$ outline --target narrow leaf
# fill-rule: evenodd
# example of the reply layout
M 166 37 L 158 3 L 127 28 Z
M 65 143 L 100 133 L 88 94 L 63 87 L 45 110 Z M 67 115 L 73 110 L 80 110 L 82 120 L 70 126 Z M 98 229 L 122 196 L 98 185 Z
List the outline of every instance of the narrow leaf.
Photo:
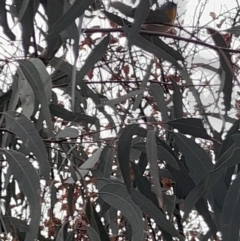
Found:
M 39 135 L 37 131 L 31 122 L 23 115 L 14 111 L 9 111 L 4 113 L 7 124 L 7 127 L 17 136 L 21 139 L 23 143 L 21 144 L 24 145 L 28 150 L 30 154 L 31 151 L 35 155 L 39 165 L 41 175 L 43 175 L 44 179 L 49 182 L 50 166 L 50 165 L 48 161 L 48 155 L 44 144 L 41 137 Z
M 5 5 L 7 4 L 6 1 L 0 1 L 0 25 L 1 25 L 3 29 L 3 33 L 12 41 L 15 41 L 16 37 L 13 33 L 9 27 L 7 19 L 7 13 Z
M 161 113 L 162 117 L 162 121 L 164 122 L 168 121 L 168 110 L 165 101 L 164 94 L 163 90 L 160 85 L 156 84 L 151 84 L 149 88 L 150 90 L 150 92 L 157 103 L 157 105 Z
M 177 146 L 183 154 L 185 159 L 188 170 L 190 175 L 197 185 L 197 183 L 199 183 L 202 178 L 206 178 L 208 171 L 210 171 L 212 167 L 212 163 L 210 158 L 208 154 L 197 144 L 192 140 L 180 134 L 176 133 L 173 134 Z
M 106 101 L 101 104 L 97 105 L 97 108 L 101 107 L 105 105 L 114 106 L 114 105 L 124 101 L 128 99 L 133 96 L 143 93 L 145 91 L 142 89 L 138 90 L 136 90 L 126 94 L 127 95 L 124 95 L 115 99 L 110 100 Z
M 211 138 L 207 133 L 207 132 L 202 123 L 202 121 L 201 119 L 193 118 L 182 118 L 184 119 L 179 119 L 171 121 L 168 122 L 169 125 L 178 130 L 183 134 L 186 134 L 191 135 L 195 137 L 199 137 L 205 139 L 211 140 Z
M 137 36 L 141 28 L 142 22 L 143 24 L 145 20 L 148 15 L 150 7 L 150 3 L 149 1 L 141 0 L 140 1 L 135 11 L 134 16 L 134 22 L 130 30 L 130 32 L 128 36 L 128 43 L 131 47 L 131 45 L 134 41 L 134 40 Z
M 134 241 L 143 241 L 144 234 L 143 233 L 143 226 L 142 215 L 141 211 L 133 202 L 125 186 L 121 184 L 113 183 L 115 184 L 108 184 L 104 186 L 99 190 L 99 194 L 102 199 L 107 203 L 116 209 L 121 211 L 123 215 L 127 220 L 131 226 L 132 230 L 132 236 L 131 240 Z
M 132 199 L 135 204 L 139 206 L 139 208 L 151 218 L 154 219 L 154 220 L 160 229 L 165 231 L 174 237 L 178 237 L 179 239 L 183 241 L 184 239 L 174 227 L 172 223 L 168 220 L 166 218 L 163 212 L 158 208 L 147 198 L 138 191 L 137 190 L 133 190 L 133 191 L 131 194 Z
M 80 85 L 82 89 L 82 84 L 84 76 L 88 73 L 89 69 L 90 71 L 94 65 L 102 58 L 105 53 L 106 52 L 109 41 L 110 35 L 107 35 L 96 45 L 87 58 L 81 69 L 77 74 L 76 81 L 76 85 Z
M 117 151 L 118 160 L 120 168 L 123 178 L 124 181 L 128 191 L 131 192 L 131 188 L 130 169 L 130 153 L 132 137 L 135 133 L 138 127 L 139 126 L 135 124 L 127 126 L 123 129 L 121 134 L 119 138 L 118 144 Z
M 69 127 L 64 128 L 66 129 L 61 130 L 57 133 L 55 137 L 58 138 L 68 138 L 66 137 L 74 138 L 78 137 L 79 133 L 79 131 L 77 129 Z
M 84 114 L 76 113 L 71 112 L 60 106 L 61 105 L 50 104 L 50 110 L 51 114 L 60 118 L 67 121 L 79 122 L 83 122 L 87 124 L 95 124 L 99 121 L 98 120 L 96 117 L 90 116 Z
M 173 98 L 174 110 L 175 118 L 180 119 L 178 118 L 183 118 L 183 102 L 182 95 L 180 91 L 179 87 L 175 82 L 175 81 L 171 79 L 173 91 L 174 91 L 173 94 Z
M 182 221 L 184 222 L 191 211 L 194 207 L 197 202 L 202 196 L 204 192 L 204 183 L 203 181 L 199 181 L 201 182 L 193 189 L 191 191 L 186 198 L 184 202 L 183 210 L 184 216 Z
M 163 210 L 163 199 L 162 192 L 159 180 L 158 168 L 157 155 L 156 142 L 156 138 L 155 131 L 153 130 L 149 130 L 147 135 L 146 148 L 147 158 L 150 165 L 150 173 L 151 175 L 155 193 L 158 199 L 159 207 L 161 207 Z
M 48 51 L 49 51 L 48 55 L 50 56 L 52 55 L 51 52 L 53 50 L 56 43 L 56 41 L 60 33 L 67 28 L 70 24 L 74 22 L 76 18 L 80 17 L 91 4 L 94 3 L 94 0 L 84 1 L 86 0 L 77 0 L 79 1 L 74 1 L 74 2 L 70 8 L 59 18 L 56 21 L 50 28 L 49 31 L 47 38 L 48 46 Z
M 94 152 L 92 156 L 87 159 L 79 168 L 78 167 L 76 172 L 77 178 L 77 180 L 81 180 L 80 179 L 85 177 L 85 175 L 89 172 L 91 168 L 93 168 L 98 161 L 101 154 L 102 148 L 99 148 L 98 150 Z M 71 183 L 69 184 L 75 183 L 75 182 L 71 176 L 69 179 L 67 179 L 66 183 Z
M 109 146 L 105 146 L 103 149 L 103 150 L 100 157 L 100 161 L 98 167 L 99 172 L 101 172 L 103 176 L 103 177 L 110 178 L 110 177 L 112 170 L 112 166 L 114 158 L 114 152 L 113 148 Z
M 222 230 L 223 240 L 225 241 L 229 241 L 238 240 L 239 236 L 239 232 L 240 222 L 239 218 L 240 212 L 240 192 L 239 188 L 240 184 L 240 175 L 239 173 L 228 190 L 226 196 L 223 209 L 222 218 Z
M 93 230 L 97 233 L 100 238 L 100 240 L 110 241 L 110 240 L 103 225 L 99 216 L 90 200 L 88 200 L 86 207 L 86 214 L 90 225 Z
M 111 4 L 112 6 L 123 14 L 128 17 L 133 18 L 134 16 L 135 9 L 128 5 L 121 3 L 123 2 L 117 1 L 113 1 Z
M 31 61 L 27 60 L 19 60 L 18 62 L 20 66 L 20 69 L 32 88 L 38 100 L 41 105 L 41 110 L 45 119 L 50 133 L 51 133 L 52 127 L 51 117 L 49 109 L 49 101 L 45 93 L 45 89 L 43 84 L 43 80 L 38 70 L 34 64 Z
M 30 208 L 30 214 L 29 219 L 30 217 L 29 231 L 26 236 L 25 241 L 31 241 L 36 239 L 39 229 L 41 213 L 40 204 L 40 191 L 41 193 L 40 184 L 40 180 L 35 170 L 32 165 L 26 157 L 22 154 L 18 152 L 10 150 L 5 150 L 1 149 L 0 151 L 3 153 L 14 177 L 17 181 L 21 191 L 22 191 L 27 198 Z
M 101 240 L 98 234 L 92 227 L 88 226 L 87 228 L 87 232 L 89 240 L 92 241 L 101 241 Z
M 180 52 L 179 52 L 172 48 L 166 43 L 157 36 L 152 36 L 151 39 L 154 44 L 161 49 L 163 49 L 170 55 L 175 59 L 178 60 L 184 61 L 184 59 Z
M 146 73 L 141 84 L 141 85 L 140 89 L 145 91 L 145 90 L 147 86 L 148 81 L 151 74 L 151 70 L 153 65 L 153 61 L 151 61 L 151 62 L 148 66 L 146 70 Z M 143 97 L 143 93 L 142 93 L 138 94 L 138 95 L 135 101 L 134 102 L 132 109 L 134 111 L 138 108 L 141 103 Z
M 234 26 L 228 29 L 224 30 L 225 31 L 231 34 L 233 34 L 237 37 L 239 37 L 240 33 L 240 26 L 238 25 L 236 26 Z
M 234 74 L 233 66 L 230 53 L 226 51 L 222 50 L 220 50 L 216 52 L 219 54 L 220 64 L 220 78 L 223 82 L 223 91 L 222 89 L 224 96 L 224 104 L 227 112 L 231 107 L 231 101 L 233 82 L 233 72 Z M 217 31 L 211 28 L 207 28 L 208 31 L 211 35 L 214 42 L 216 46 L 227 48 L 228 47 L 222 35 Z

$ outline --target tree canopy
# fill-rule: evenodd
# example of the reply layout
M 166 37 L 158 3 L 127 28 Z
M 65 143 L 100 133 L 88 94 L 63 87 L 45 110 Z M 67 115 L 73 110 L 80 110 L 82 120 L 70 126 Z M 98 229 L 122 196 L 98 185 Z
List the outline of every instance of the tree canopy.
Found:
M 240 6 L 236 3 L 235 8 L 217 13 L 208 10 L 208 0 L 196 2 L 195 15 L 191 27 L 186 26 L 180 13 L 168 32 L 153 32 L 142 29 L 144 21 L 155 21 L 164 25 L 167 17 L 159 10 L 157 1 L 107 1 L 25 0 L 9 1 L 0 1 L 0 24 L 2 28 L 0 62 L 1 93 L 0 97 L 1 209 L 0 216 L 1 240 L 52 240 L 61 241 L 84 240 L 97 241 L 130 240 L 134 241 L 147 240 L 218 240 L 231 241 L 239 239 L 240 184 L 239 163 L 240 150 L 239 115 L 240 106 L 239 91 L 239 62 Z M 201 26 L 201 19 L 208 11 L 212 20 Z

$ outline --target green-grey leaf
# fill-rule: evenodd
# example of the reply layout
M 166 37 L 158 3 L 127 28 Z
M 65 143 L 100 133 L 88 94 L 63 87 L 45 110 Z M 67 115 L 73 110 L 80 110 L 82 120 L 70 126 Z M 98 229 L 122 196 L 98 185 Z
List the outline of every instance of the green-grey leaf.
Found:
M 147 198 L 138 191 L 137 190 L 133 190 L 133 191 L 131 194 L 132 199 L 135 204 L 139 206 L 140 209 L 150 217 L 153 218 L 156 223 L 159 227 L 161 229 L 167 232 L 173 236 L 178 237 L 181 241 L 185 240 L 184 239 L 174 227 L 169 220 L 167 220 L 163 212 L 158 208 Z
M 51 56 L 50 50 L 51 52 L 53 48 L 54 49 L 55 44 L 59 34 L 64 30 L 72 23 L 74 22 L 76 18 L 80 17 L 90 5 L 94 3 L 94 0 L 84 1 L 86 0 L 77 0 L 79 1 L 74 1 L 73 5 L 62 15 L 56 21 L 51 27 L 49 30 L 48 36 L 47 37 L 48 47 L 48 51 L 49 51 L 48 55 Z
M 99 235 L 97 233 L 92 227 L 88 226 L 87 228 L 87 232 L 89 240 L 92 241 L 101 241 Z
M 117 150 L 119 166 L 126 186 L 130 194 L 131 190 L 131 186 L 130 171 L 130 153 L 131 147 L 132 137 L 135 133 L 138 127 L 138 125 L 134 124 L 130 125 L 129 125 L 123 129 L 119 138 Z
M 135 9 L 128 5 L 121 3 L 123 2 L 117 1 L 113 1 L 111 4 L 112 6 L 126 16 L 129 17 L 133 18 L 134 16 Z
M 174 128 L 178 129 L 181 133 L 191 135 L 195 137 L 199 137 L 204 139 L 211 140 L 211 138 L 207 133 L 206 129 L 204 127 L 201 119 L 195 118 L 183 118 L 174 120 L 168 122 L 168 124 Z
M 77 74 L 76 81 L 76 85 L 79 85 L 83 90 L 84 91 L 82 84 L 84 76 L 85 76 L 88 72 L 94 65 L 96 63 L 102 58 L 105 53 L 106 52 L 109 41 L 110 35 L 108 35 L 105 37 L 96 45 L 87 58 L 81 69 Z
M 222 230 L 223 240 L 225 241 L 229 241 L 238 240 L 239 236 L 239 232 L 240 222 L 239 218 L 240 212 L 240 192 L 239 188 L 240 184 L 240 175 L 239 173 L 228 190 L 225 199 L 222 216 Z
M 173 98 L 174 110 L 175 118 L 183 118 L 183 104 L 182 93 L 180 91 L 179 87 L 175 82 L 175 81 L 171 79 L 173 91 L 174 91 L 173 94 Z
M 102 199 L 111 206 L 118 210 L 120 210 L 130 224 L 132 229 L 132 241 L 143 241 L 144 234 L 143 233 L 143 223 L 141 210 L 137 207 L 131 199 L 131 197 L 128 192 L 125 186 L 121 184 L 113 183 L 115 184 L 108 184 L 104 186 L 99 190 L 99 194 Z
M 1 149 L 1 151 L 5 157 L 8 163 L 14 177 L 17 181 L 21 191 L 22 191 L 27 198 L 30 208 L 30 214 L 29 219 L 30 217 L 29 231 L 26 235 L 25 241 L 31 241 L 36 239 L 38 233 L 40 222 L 41 213 L 40 202 L 40 191 L 41 193 L 40 184 L 40 180 L 35 170 L 32 165 L 26 157 L 22 154 L 18 152 L 11 150 L 5 150 Z
M 164 94 L 163 90 L 160 85 L 156 84 L 152 84 L 149 86 L 150 92 L 157 103 L 157 105 L 161 113 L 162 117 L 162 121 L 164 122 L 168 121 L 168 111 L 167 106 L 165 102 Z M 166 123 L 164 126 L 166 127 Z
M 102 148 L 99 148 L 98 150 L 94 152 L 92 156 L 87 159 L 78 169 L 77 167 L 77 173 L 76 171 L 77 179 L 80 180 L 82 178 L 84 178 L 86 174 L 90 171 L 90 169 L 94 167 L 94 166 L 99 160 L 100 154 L 101 156 Z M 75 182 L 71 176 L 69 179 L 67 179 L 66 183 L 75 183 Z
M 143 90 L 145 90 L 147 86 L 148 81 L 151 74 L 151 70 L 153 65 L 153 61 L 151 61 L 151 62 L 148 66 L 146 70 L 146 73 L 141 84 L 141 85 L 140 89 Z M 143 93 L 142 93 L 138 94 L 138 95 L 135 101 L 134 102 L 132 109 L 134 111 L 136 110 L 141 103 L 143 97 Z
M 77 129 L 69 127 L 64 128 L 66 129 L 61 130 L 57 133 L 55 137 L 58 138 L 65 138 L 69 137 L 71 138 L 75 138 L 79 135 L 79 131 Z
M 233 34 L 237 37 L 239 37 L 240 33 L 240 26 L 239 25 L 235 26 L 234 26 L 223 31 L 229 32 L 227 33 Z
M 32 88 L 34 92 L 37 99 L 41 105 L 41 110 L 46 121 L 49 132 L 51 133 L 52 129 L 51 114 L 50 116 L 49 105 L 49 101 L 45 93 L 45 90 L 42 77 L 39 72 L 35 65 L 31 61 L 27 60 L 20 60 L 18 61 L 20 69 Z
M 158 199 L 159 206 L 162 208 L 163 208 L 163 199 L 162 192 L 159 180 L 158 167 L 157 156 L 156 139 L 156 135 L 154 130 L 149 130 L 147 136 L 146 144 L 146 148 L 147 158 L 150 165 L 150 173 L 151 175 L 155 193 Z
M 138 90 L 136 90 L 126 94 L 127 95 L 124 95 L 115 99 L 110 100 L 106 101 L 101 104 L 97 105 L 97 108 L 101 107 L 105 105 L 114 106 L 114 105 L 120 103 L 118 102 L 122 102 L 135 95 L 137 95 L 144 92 L 144 90 L 142 89 Z
M 176 133 L 173 134 L 177 146 L 181 151 L 183 154 L 185 158 L 187 167 L 188 167 L 189 173 L 192 178 L 195 182 L 196 184 L 199 183 L 202 178 L 206 178 L 208 171 L 210 171 L 212 167 L 212 164 L 211 159 L 204 149 L 203 149 L 196 143 L 192 140 L 180 134 Z
M 128 36 L 128 43 L 131 47 L 131 45 L 138 36 L 139 32 L 141 28 L 142 22 L 143 24 L 145 20 L 148 15 L 150 7 L 150 2 L 145 0 L 140 0 L 140 1 L 135 11 L 134 16 L 134 23 L 133 23 Z
M 44 179 L 47 181 L 49 181 L 50 166 L 48 160 L 48 155 L 44 144 L 36 129 L 35 129 L 33 125 L 28 119 L 28 118 L 21 114 L 13 111 L 7 111 L 9 112 L 4 112 L 4 113 L 8 128 L 17 136 L 22 140 L 24 146 L 28 149 L 29 153 L 31 152 L 35 155 L 39 165 L 41 175 L 43 175 Z

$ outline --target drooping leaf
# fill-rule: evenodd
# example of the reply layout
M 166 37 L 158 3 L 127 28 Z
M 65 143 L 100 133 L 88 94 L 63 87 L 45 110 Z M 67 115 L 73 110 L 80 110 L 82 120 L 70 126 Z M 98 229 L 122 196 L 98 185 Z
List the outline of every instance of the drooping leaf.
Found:
M 88 200 L 86 207 L 86 214 L 90 225 L 93 230 L 97 233 L 100 238 L 100 240 L 103 240 L 110 241 L 110 240 L 102 223 L 99 216 L 90 200 Z
M 49 109 L 49 100 L 46 95 L 45 92 L 44 84 L 43 84 L 45 80 L 42 79 L 42 77 L 39 72 L 35 65 L 35 64 L 28 60 L 20 60 L 18 61 L 20 69 L 32 88 L 34 92 L 37 99 L 41 105 L 41 111 L 43 114 L 44 118 L 46 121 L 49 132 L 51 133 L 52 127 L 51 117 Z
M 103 176 L 103 177 L 110 178 L 110 177 L 112 170 L 112 166 L 114 158 L 114 149 L 109 146 L 105 146 L 102 151 L 100 158 L 100 161 L 98 167 L 99 172 L 101 172 Z
M 93 168 L 98 161 L 102 151 L 102 148 L 99 148 L 98 150 L 94 152 L 92 156 L 87 159 L 80 167 L 76 169 L 76 172 L 77 180 L 79 180 L 85 177 L 85 175 L 89 172 L 91 168 Z M 74 179 L 71 177 L 68 179 L 67 179 L 66 183 L 71 183 L 69 184 L 75 183 Z
M 191 135 L 195 137 L 199 137 L 204 139 L 211 140 L 211 138 L 207 133 L 206 129 L 204 127 L 201 119 L 193 118 L 183 118 L 181 119 L 173 120 L 168 122 L 168 124 L 174 128 L 175 128 L 181 132 L 181 133 Z
M 123 3 L 119 1 L 114 1 L 111 3 L 113 7 L 119 11 L 127 17 L 131 17 L 132 18 L 134 17 L 135 9 L 130 6 Z
M 133 44 L 143 49 L 144 50 L 154 54 L 161 59 L 163 59 L 173 64 L 177 69 L 181 69 L 181 67 L 178 63 L 176 59 L 175 59 L 170 55 L 165 50 L 160 48 L 149 41 L 140 35 L 138 33 L 132 43 Z M 130 32 L 130 28 L 126 27 L 128 26 L 123 26 L 124 32 L 127 37 L 129 36 Z
M 199 183 L 202 178 L 206 178 L 208 171 L 210 171 L 212 167 L 212 163 L 210 158 L 208 154 L 196 143 L 192 140 L 180 134 L 176 133 L 173 134 L 177 146 L 183 154 L 185 159 L 186 164 L 190 175 L 197 185 L 197 183 Z
M 231 101 L 233 82 L 233 72 L 234 74 L 233 66 L 230 53 L 226 51 L 220 49 L 217 53 L 219 54 L 220 64 L 220 78 L 223 83 L 223 88 L 222 90 L 224 95 L 224 99 L 225 111 L 229 111 L 231 107 Z M 227 48 L 228 47 L 222 35 L 217 31 L 211 28 L 206 29 L 208 30 L 208 31 L 211 35 L 214 42 L 216 46 Z
M 167 220 L 164 214 L 160 209 L 155 206 L 153 202 L 152 202 L 138 191 L 137 190 L 133 190 L 133 191 L 131 194 L 132 199 L 135 204 L 138 205 L 141 210 L 154 220 L 159 227 L 161 229 L 165 231 L 174 237 L 178 237 L 179 239 L 183 241 L 184 239 L 178 232 L 170 222 L 171 221 Z
M 158 200 L 159 206 L 159 207 L 163 208 L 163 200 L 162 191 L 159 180 L 158 167 L 157 157 L 156 140 L 156 135 L 154 130 L 149 130 L 147 136 L 146 144 L 146 148 L 147 158 L 150 165 L 150 172 L 152 179 L 153 184 L 154 186 L 154 190 Z
M 180 91 L 179 87 L 175 82 L 175 81 L 171 79 L 173 91 L 174 91 L 173 94 L 173 98 L 174 110 L 175 118 L 180 119 L 178 118 L 183 118 L 183 102 L 182 95 Z
M 29 61 L 31 61 L 38 71 L 41 78 L 41 80 L 43 84 L 44 89 L 47 101 L 47 104 L 50 104 L 50 101 L 52 97 L 52 81 L 50 76 L 46 69 L 46 67 L 42 61 L 41 61 L 37 58 L 33 58 Z
M 157 105 L 161 113 L 162 117 L 162 121 L 164 122 L 168 121 L 168 111 L 167 106 L 165 102 L 164 93 L 162 87 L 157 84 L 152 84 L 149 86 L 150 92 L 153 96 L 153 97 L 157 103 Z
M 155 194 L 156 193 L 153 193 L 151 189 L 151 185 L 149 181 L 146 177 L 142 175 L 138 166 L 134 163 L 132 163 L 132 166 L 134 171 L 135 177 L 135 181 L 139 191 L 146 197 L 152 201 L 156 207 L 159 207 L 158 202 L 158 200 Z
M 222 169 L 223 170 L 232 166 L 234 166 L 240 163 L 239 157 L 240 153 L 240 146 L 239 146 L 234 143 L 224 152 L 218 160 L 213 169 L 212 172 L 217 172 Z M 239 139 L 239 137 L 240 135 L 237 135 Z
M 21 34 L 22 32 L 22 42 L 25 56 L 27 56 L 29 51 L 29 48 L 31 44 L 31 37 L 33 36 L 34 32 L 34 24 L 33 26 L 34 21 L 34 17 L 39 5 L 39 0 L 34 0 L 30 1 L 25 5 L 26 0 L 20 0 L 15 2 L 17 11 L 20 18 L 19 20 L 21 24 L 22 29 Z
M 178 170 L 179 170 L 179 168 L 176 157 L 175 157 L 171 151 L 164 146 L 160 145 L 157 145 L 157 156 L 159 160 L 164 161 L 169 165 Z M 146 153 L 146 143 L 144 142 L 139 142 L 135 144 L 131 147 Z
M 222 224 L 221 229 L 223 237 L 223 240 L 229 241 L 236 240 L 239 238 L 239 230 L 240 224 L 239 220 L 240 210 L 240 193 L 239 189 L 240 183 L 240 174 L 238 174 L 230 187 L 227 192 L 224 204 L 222 218 Z
M 160 160 L 164 160 L 168 164 L 174 168 L 178 170 L 179 170 L 179 167 L 175 157 L 173 156 L 171 152 L 170 152 L 162 146 L 158 145 L 157 146 L 157 151 L 158 157 Z
M 134 41 L 134 40 L 137 36 L 141 28 L 142 22 L 143 24 L 145 20 L 148 15 L 150 7 L 150 3 L 149 1 L 141 0 L 140 1 L 137 7 L 134 12 L 134 22 L 130 30 L 130 32 L 128 36 L 128 43 L 130 47 Z
M 82 83 L 83 83 L 83 79 L 86 74 L 87 74 L 89 70 L 91 70 L 95 63 L 96 63 L 102 58 L 105 53 L 106 52 L 109 41 L 109 35 L 107 35 L 95 46 L 87 58 L 80 70 L 77 74 L 76 79 L 76 85 L 79 85 L 83 90 L 84 92 L 85 88 Z
M 194 189 L 191 190 L 191 191 L 186 198 L 184 202 L 183 211 L 184 214 L 183 221 L 184 222 L 191 211 L 194 207 L 196 203 L 202 196 L 204 192 L 204 183 L 202 179 L 200 182 L 200 183 L 197 184 Z
M 128 21 L 116 15 L 106 11 L 103 11 L 103 12 L 106 16 L 107 18 L 116 23 L 120 26 L 127 25 L 127 26 L 131 26 L 131 24 L 133 24 Z
M 151 36 L 151 41 L 158 47 L 165 50 L 167 53 L 177 60 L 179 60 L 184 61 L 184 60 L 183 56 L 179 52 L 172 48 L 162 40 L 158 37 L 156 36 Z
M 18 71 L 18 75 L 19 77 L 17 82 L 18 86 L 18 93 L 15 93 L 15 97 L 17 98 L 17 101 L 21 100 L 22 114 L 25 115 L 29 120 L 32 115 L 34 110 L 35 104 L 35 96 L 34 92 L 24 75 L 22 75 L 21 71 Z M 15 108 L 12 109 L 15 110 Z
M 30 1 L 28 0 L 23 0 L 20 7 L 17 18 L 19 22 L 20 21 L 21 21 L 22 18 L 25 12 L 26 11 Z
M 222 154 L 234 143 L 234 140 L 230 137 L 233 135 L 239 133 L 239 130 L 240 120 L 236 120 L 231 127 L 227 132 L 227 133 L 223 142 L 217 158 L 219 159 Z
M 145 91 L 145 90 L 147 86 L 147 84 L 149 80 L 150 74 L 151 76 L 151 71 L 153 64 L 152 60 L 151 62 L 148 66 L 146 70 L 146 73 L 141 84 L 141 85 L 140 89 Z M 143 97 L 143 93 L 142 93 L 138 94 L 138 95 L 133 105 L 132 110 L 134 111 L 138 108 L 141 103 Z
M 38 237 L 37 236 L 39 228 L 41 214 L 40 203 L 40 180 L 35 170 L 32 165 L 26 157 L 22 154 L 18 152 L 11 150 L 5 150 L 1 149 L 2 154 L 4 155 L 7 162 L 8 163 L 14 177 L 17 181 L 21 191 L 22 191 L 27 198 L 30 208 L 30 214 L 29 218 L 30 218 L 29 230 L 26 235 L 25 241 L 31 241 Z
M 61 226 L 61 227 L 58 231 L 56 238 L 57 241 L 65 241 L 66 239 L 68 224 L 68 222 L 64 222 Z
M 132 235 L 131 240 L 136 241 L 143 241 L 143 236 L 144 238 L 143 231 L 143 227 L 142 214 L 140 209 L 134 203 L 131 199 L 131 196 L 130 196 L 128 191 L 125 186 L 121 184 L 113 183 L 114 184 L 109 184 L 105 185 L 99 190 L 99 194 L 102 199 L 111 206 L 118 210 L 120 210 L 123 215 L 131 226 L 132 231 Z
M 87 232 L 89 240 L 92 241 L 101 241 L 101 240 L 98 233 L 90 226 L 87 227 Z
M 169 170 L 173 177 L 183 196 L 179 196 L 179 198 L 186 198 L 187 195 L 194 189 L 195 185 L 194 181 L 192 179 L 188 173 L 186 168 L 183 164 L 182 161 L 179 161 L 179 165 L 180 171 L 177 170 L 168 165 L 167 164 L 167 169 Z M 217 227 L 209 211 L 206 203 L 203 197 L 201 197 L 195 205 L 196 208 L 199 213 L 199 214 L 203 216 L 203 218 L 210 228 L 211 232 L 213 236 L 216 236 L 217 230 L 218 232 Z
M 79 1 L 75 1 L 69 9 L 63 14 L 62 14 L 60 18 L 58 18 L 50 28 L 48 34 L 47 38 L 48 48 L 48 56 L 51 56 L 52 54 L 51 52 L 53 51 L 59 35 L 62 31 L 66 29 L 70 24 L 74 22 L 76 18 L 80 17 L 84 12 L 94 1 L 94 0 L 85 1 L 83 0 L 77 0 Z
M 3 216 L 1 219 L 2 223 L 3 221 L 2 225 L 4 228 L 5 226 L 7 230 L 5 231 L 10 232 L 13 227 L 15 230 L 19 230 L 21 232 L 28 232 L 29 230 L 29 224 L 28 226 L 27 222 L 17 218 L 9 216 Z M 0 231 L 4 231 L 2 230 L 0 229 Z
M 13 33 L 9 27 L 7 19 L 7 12 L 5 7 L 6 3 L 5 1 L 0 1 L 0 25 L 1 25 L 3 29 L 3 33 L 12 41 L 15 41 L 16 37 Z
M 12 111 L 7 111 L 9 112 L 4 112 L 4 115 L 7 123 L 7 127 L 17 136 L 23 141 L 22 145 L 24 145 L 27 149 L 30 154 L 31 151 L 35 155 L 39 165 L 41 175 L 43 175 L 44 179 L 47 181 L 49 181 L 50 166 L 48 160 L 48 154 L 47 154 L 45 146 L 42 140 L 37 131 L 31 122 L 23 115 L 19 113 Z
M 124 181 L 128 191 L 131 192 L 131 188 L 130 169 L 130 162 L 129 157 L 130 159 L 130 153 L 132 137 L 135 133 L 137 129 L 138 126 L 136 124 L 132 124 L 127 126 L 123 129 L 121 134 L 119 138 L 118 144 L 117 151 L 118 160 L 120 168 L 123 178 Z

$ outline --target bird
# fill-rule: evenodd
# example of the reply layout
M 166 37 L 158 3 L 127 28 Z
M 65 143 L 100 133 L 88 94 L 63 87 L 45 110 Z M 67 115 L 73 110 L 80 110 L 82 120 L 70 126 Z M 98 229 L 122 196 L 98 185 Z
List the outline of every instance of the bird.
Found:
M 150 10 L 148 16 L 142 25 L 142 29 L 153 32 L 166 32 L 172 28 L 172 24 L 173 25 L 177 15 L 177 4 L 173 2 L 168 0 L 157 9 L 155 10 Z

